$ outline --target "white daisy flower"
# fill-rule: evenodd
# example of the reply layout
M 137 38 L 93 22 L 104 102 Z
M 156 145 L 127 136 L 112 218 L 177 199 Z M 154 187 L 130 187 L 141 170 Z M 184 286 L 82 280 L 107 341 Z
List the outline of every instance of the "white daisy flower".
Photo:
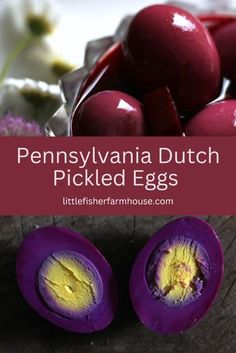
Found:
M 61 99 L 60 90 L 58 85 L 48 85 L 47 83 L 40 81 L 36 81 L 29 79 L 20 80 L 12 79 L 6 79 L 0 91 L 0 119 L 8 114 L 19 116 L 23 116 L 29 120 L 36 120 L 42 127 L 50 117 L 61 104 Z
M 4 31 L 0 31 L 2 36 L 8 36 L 8 26 L 9 28 L 9 34 L 11 37 L 11 48 L 8 48 L 8 52 L 0 69 L 0 85 L 1 85 L 10 72 L 15 61 L 19 56 L 22 60 L 17 63 L 16 69 L 17 75 L 13 75 L 19 78 L 19 75 L 26 76 L 36 77 L 32 75 L 33 71 L 37 72 L 38 67 L 40 70 L 40 63 L 37 61 L 31 65 L 26 61 L 31 61 L 30 54 L 32 49 L 42 45 L 46 52 L 52 51 L 48 44 L 44 42 L 44 38 L 51 34 L 55 28 L 58 20 L 58 7 L 56 4 L 55 0 L 12 0 L 5 5 L 4 17 L 8 19 L 4 21 Z M 49 75 L 49 82 L 56 82 L 56 77 L 53 74 Z M 26 74 L 23 71 L 29 69 L 30 73 Z M 44 74 L 41 80 L 47 80 Z M 15 38 L 15 43 L 13 44 L 13 38 Z M 40 71 L 44 73 L 44 68 Z M 0 42 L 3 42 L 2 37 Z
M 38 62 L 38 66 L 37 75 L 38 75 L 37 79 L 46 80 L 46 76 L 48 79 L 46 81 L 52 83 L 56 81 L 57 82 L 60 77 L 73 70 L 74 70 L 76 65 L 59 53 L 53 50 L 51 46 L 46 42 L 43 47 L 42 45 L 32 49 L 29 54 L 27 59 L 31 62 Z
M 55 28 L 58 22 L 59 16 L 59 10 L 58 5 L 55 0 L 14 0 L 9 3 L 9 7 L 14 18 L 14 23 L 19 33 L 25 34 L 27 31 L 34 36 L 45 36 L 51 34 Z

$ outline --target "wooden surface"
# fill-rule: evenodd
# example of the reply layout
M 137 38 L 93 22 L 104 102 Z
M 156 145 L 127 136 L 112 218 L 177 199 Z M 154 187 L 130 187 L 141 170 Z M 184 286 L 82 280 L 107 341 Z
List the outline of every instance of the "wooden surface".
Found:
M 0 217 L 0 353 L 100 353 L 171 353 L 232 353 L 236 351 L 236 241 L 236 217 L 208 217 L 207 220 L 215 227 L 221 238 L 225 256 L 225 272 L 223 284 L 216 301 L 206 316 L 193 328 L 182 335 L 167 336 L 163 337 L 150 332 L 139 322 L 134 313 L 128 298 L 128 281 L 131 265 L 137 253 L 152 234 L 173 217 L 17 217 Z M 17 288 L 15 276 L 15 257 L 17 248 L 24 235 L 38 225 L 50 225 L 67 226 L 79 231 L 94 242 L 97 247 L 101 250 L 112 266 L 118 281 L 120 290 L 120 303 L 117 315 L 112 324 L 102 332 L 88 335 L 73 334 L 59 329 L 42 319 L 24 302 Z

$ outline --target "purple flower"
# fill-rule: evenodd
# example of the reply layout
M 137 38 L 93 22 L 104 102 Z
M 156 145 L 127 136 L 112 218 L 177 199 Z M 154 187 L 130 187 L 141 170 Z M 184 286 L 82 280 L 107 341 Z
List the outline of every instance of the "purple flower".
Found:
M 8 115 L 1 119 L 0 120 L 0 136 L 42 136 L 43 132 L 41 128 L 37 123 L 32 121 L 27 121 L 24 117 L 12 116 Z

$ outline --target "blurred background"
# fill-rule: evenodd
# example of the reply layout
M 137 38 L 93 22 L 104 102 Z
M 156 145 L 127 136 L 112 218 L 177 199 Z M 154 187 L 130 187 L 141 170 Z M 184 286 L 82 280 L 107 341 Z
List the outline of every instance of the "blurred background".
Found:
M 41 4 L 45 3 L 50 12 L 45 15 L 52 15 L 56 17 L 56 27 L 52 34 L 46 38 L 46 42 L 52 51 L 62 59 L 68 60 L 69 63 L 76 66 L 82 66 L 86 43 L 90 40 L 105 36 L 112 35 L 116 29 L 122 18 L 126 15 L 135 13 L 144 7 L 153 4 L 167 2 L 162 0 L 151 1 L 151 0 L 109 0 L 59 0 L 55 2 L 44 0 L 33 0 L 29 1 L 21 0 L 10 0 L 6 1 L 2 0 L 0 3 L 0 44 L 1 48 L 0 59 L 1 66 L 4 58 L 17 36 L 16 31 L 20 31 L 19 24 L 22 19 L 18 18 L 29 11 L 29 6 L 24 7 L 25 3 L 32 3 L 35 9 L 40 8 Z M 183 4 L 191 9 L 198 8 L 201 10 L 206 10 L 210 8 L 217 9 L 223 9 L 229 6 L 235 6 L 235 1 L 231 0 L 200 0 L 196 1 L 192 0 L 186 0 L 182 1 L 171 1 L 171 3 Z M 11 72 L 14 77 L 21 77 L 27 74 L 34 78 L 39 78 L 38 71 L 39 67 L 36 68 L 33 63 L 34 56 L 24 52 L 24 61 L 29 57 L 32 65 L 32 72 L 30 71 L 31 67 L 24 65 L 20 65 L 22 61 L 15 65 Z M 40 79 L 46 79 L 54 81 L 52 77 L 46 76 L 42 71 Z M 20 6 L 23 11 L 17 11 Z
M 0 135 L 35 135 L 44 134 L 43 127 L 50 117 L 61 106 L 61 98 L 58 81 L 61 76 L 83 65 L 86 45 L 89 41 L 99 38 L 113 35 L 124 16 L 134 14 L 144 7 L 152 4 L 167 2 L 159 0 L 154 1 L 146 0 L 77 0 L 0 0 L 0 131 Z M 235 0 L 184 0 L 182 1 L 169 1 L 169 3 L 182 6 L 193 12 L 222 11 L 234 11 L 236 4 Z M 35 123 L 29 125 L 29 121 Z

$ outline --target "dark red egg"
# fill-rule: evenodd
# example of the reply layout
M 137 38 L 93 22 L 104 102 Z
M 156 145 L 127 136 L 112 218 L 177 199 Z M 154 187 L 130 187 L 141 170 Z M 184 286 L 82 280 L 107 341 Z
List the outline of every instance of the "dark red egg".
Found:
M 236 100 L 225 100 L 219 102 L 210 104 L 203 109 L 194 116 L 187 122 L 185 132 L 187 136 L 236 136 Z
M 227 24 L 236 20 L 236 16 L 232 14 L 220 13 L 208 13 L 200 15 L 199 14 L 198 18 L 204 26 L 208 29 L 211 34 L 214 34 L 215 31 L 221 27 Z
M 163 86 L 168 86 L 176 104 L 178 109 L 181 114 L 188 114 L 197 110 L 214 99 L 218 95 L 221 77 L 219 56 L 212 38 L 208 31 L 198 19 L 186 11 L 177 7 L 166 5 L 154 5 L 144 9 L 135 16 L 131 23 L 125 40 L 123 46 L 123 50 L 127 65 L 127 76 L 145 93 Z
M 81 104 L 78 105 L 73 114 L 73 135 L 86 136 L 141 136 L 145 134 L 145 128 L 143 108 L 141 103 L 131 96 L 123 92 L 117 91 L 102 91 L 91 96 Z
M 103 329 L 110 324 L 113 319 L 117 305 L 117 285 L 111 268 L 102 255 L 95 247 L 92 243 L 78 233 L 67 229 L 55 227 L 44 227 L 35 230 L 26 237 L 22 243 L 18 251 L 16 265 L 16 271 L 17 279 L 20 291 L 25 299 L 37 313 L 55 325 L 70 331 L 85 333 L 98 331 Z
M 150 135 L 157 136 L 182 136 L 183 132 L 180 119 L 175 104 L 168 88 L 169 87 L 163 87 L 150 93 L 145 95 L 143 99 L 144 105 L 145 117 L 148 123 L 150 130 Z
M 213 33 L 213 37 L 217 47 L 219 54 L 221 62 L 222 70 L 223 75 L 229 79 L 236 79 L 236 48 L 235 44 L 236 32 L 236 20 L 233 21 L 223 26 L 222 26 Z
M 192 217 L 185 217 L 173 221 L 169 223 L 151 237 L 137 257 L 132 269 L 130 279 L 130 295 L 133 306 L 141 322 L 151 330 L 163 334 L 172 334 L 182 332 L 194 325 L 207 311 L 210 307 L 218 291 L 223 275 L 223 257 L 221 245 L 217 235 L 210 225 L 204 221 L 200 219 Z

